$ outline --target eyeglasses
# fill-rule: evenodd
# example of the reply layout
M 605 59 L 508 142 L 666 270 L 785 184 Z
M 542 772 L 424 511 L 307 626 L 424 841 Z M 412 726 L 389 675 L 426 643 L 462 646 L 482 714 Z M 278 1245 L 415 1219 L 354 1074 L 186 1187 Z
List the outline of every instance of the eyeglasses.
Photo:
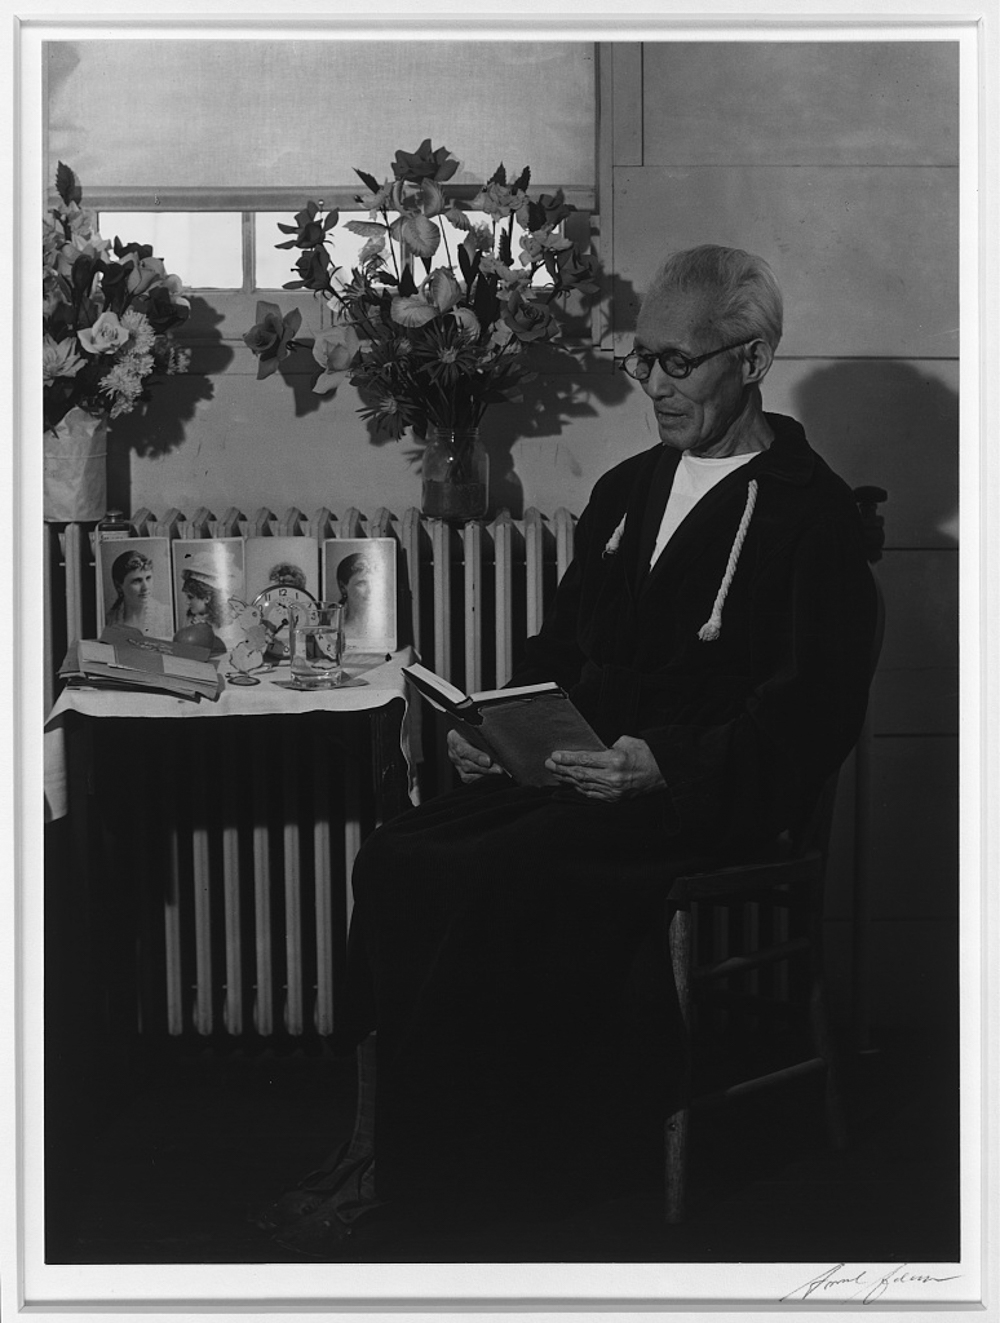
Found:
M 619 362 L 619 366 L 632 378 L 639 381 L 646 381 L 651 374 L 654 363 L 658 363 L 665 374 L 673 378 L 682 379 L 690 375 L 692 371 L 705 361 L 722 353 L 749 343 L 749 340 L 735 344 L 726 345 L 699 356 L 691 357 L 673 349 L 668 349 L 656 354 L 638 349 L 634 349 Z

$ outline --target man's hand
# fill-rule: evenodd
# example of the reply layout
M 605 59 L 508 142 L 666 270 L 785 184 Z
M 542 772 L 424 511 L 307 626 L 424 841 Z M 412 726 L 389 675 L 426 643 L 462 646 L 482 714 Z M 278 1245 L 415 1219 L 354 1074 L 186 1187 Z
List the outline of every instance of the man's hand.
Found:
M 471 744 L 452 728 L 447 734 L 447 750 L 449 758 L 456 769 L 462 782 L 467 784 L 487 774 L 502 773 L 503 769 L 490 759 L 489 755 L 483 752 Z
M 546 762 L 546 767 L 555 774 L 561 783 L 571 786 L 584 795 L 604 802 L 613 803 L 665 787 L 665 782 L 649 747 L 643 740 L 630 736 L 621 736 L 610 750 L 599 752 L 555 751 Z

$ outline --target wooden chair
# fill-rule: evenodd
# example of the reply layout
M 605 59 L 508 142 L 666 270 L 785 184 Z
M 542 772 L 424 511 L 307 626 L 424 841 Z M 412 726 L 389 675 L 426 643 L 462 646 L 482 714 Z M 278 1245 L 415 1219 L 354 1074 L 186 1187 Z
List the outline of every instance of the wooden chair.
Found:
M 827 1014 L 823 962 L 823 895 L 827 856 L 838 778 L 829 781 L 810 821 L 796 839 L 789 839 L 775 860 L 737 865 L 677 878 L 667 897 L 667 944 L 682 1017 L 690 1044 L 683 1095 L 686 1100 L 665 1122 L 666 1219 L 673 1225 L 684 1219 L 691 1111 L 721 1104 L 815 1073 L 823 1072 L 825 1119 L 829 1139 L 836 1149 L 847 1147 L 847 1133 L 838 1061 Z M 779 1038 L 773 1030 L 782 1027 L 794 1041 L 808 1044 L 807 1053 L 757 1066 L 736 1080 L 715 1078 L 697 1053 L 708 1040 L 721 1045 L 723 1060 L 736 1044 Z M 870 562 L 881 557 L 881 521 L 874 508 L 887 494 L 879 489 L 864 488 L 854 492 L 863 516 L 875 521 L 868 526 Z M 878 619 L 871 667 L 874 676 L 884 632 L 884 607 L 877 581 Z

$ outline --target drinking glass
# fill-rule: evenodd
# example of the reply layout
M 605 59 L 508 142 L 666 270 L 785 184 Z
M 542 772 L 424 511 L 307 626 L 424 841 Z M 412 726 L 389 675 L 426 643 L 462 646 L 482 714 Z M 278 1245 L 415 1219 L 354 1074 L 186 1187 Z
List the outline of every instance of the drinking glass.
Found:
M 290 649 L 290 666 L 293 686 L 299 688 L 320 688 L 335 687 L 343 682 L 344 676 L 342 665 L 344 645 L 343 606 L 339 603 L 320 602 L 307 604 L 291 603 L 289 609 Z

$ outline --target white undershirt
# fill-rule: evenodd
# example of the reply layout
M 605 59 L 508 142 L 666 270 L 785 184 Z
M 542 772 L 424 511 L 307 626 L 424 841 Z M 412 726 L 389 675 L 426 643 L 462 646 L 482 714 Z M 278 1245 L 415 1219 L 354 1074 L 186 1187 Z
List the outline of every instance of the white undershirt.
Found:
M 754 458 L 758 452 L 751 452 L 720 458 L 703 458 L 684 453 L 678 463 L 649 566 L 654 565 L 670 538 L 681 522 L 707 492 L 730 473 Z

